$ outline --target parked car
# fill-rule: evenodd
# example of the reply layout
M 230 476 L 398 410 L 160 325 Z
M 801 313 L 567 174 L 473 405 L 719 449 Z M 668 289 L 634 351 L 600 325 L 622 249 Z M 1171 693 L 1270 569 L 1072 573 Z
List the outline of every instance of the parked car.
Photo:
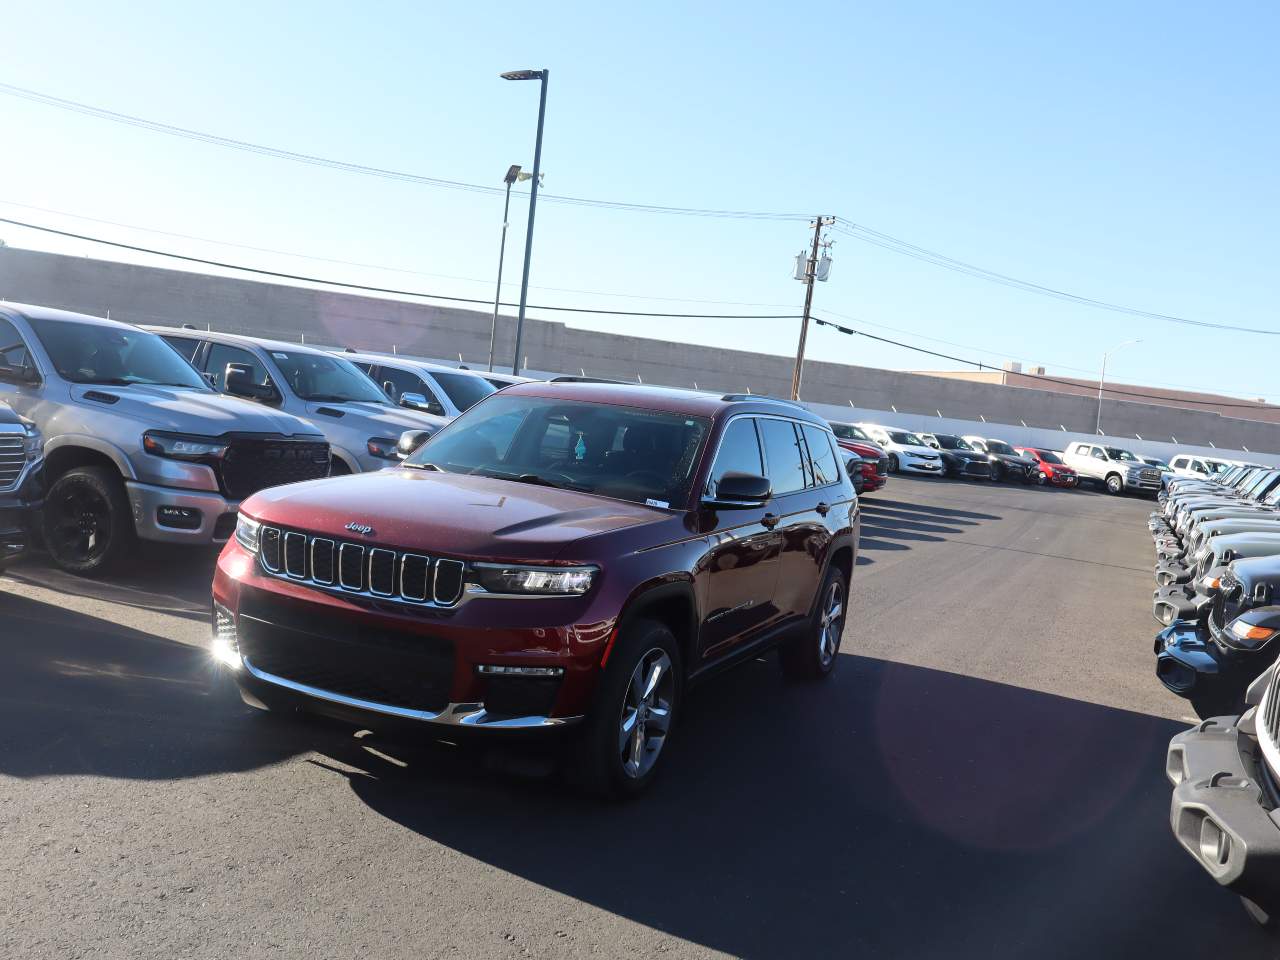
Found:
M 411 357 L 356 352 L 348 349 L 342 354 L 379 385 L 390 400 L 403 406 L 422 411 L 450 420 L 497 390 L 495 385 L 475 372 L 450 367 Z
M 852 483 L 856 494 L 861 497 L 865 491 L 866 475 L 864 471 L 869 467 L 874 475 L 874 464 L 870 464 L 858 455 L 841 449 L 840 453 L 844 457 L 845 471 Z
M 886 451 L 872 441 L 864 431 L 852 424 L 828 421 L 828 425 L 831 429 L 838 445 L 851 457 L 859 457 L 861 474 L 861 486 L 857 491 L 860 496 L 882 489 L 887 482 L 890 464 Z M 854 474 L 853 470 L 848 470 L 852 478 Z
M 1095 442 L 1074 442 L 1069 444 L 1062 458 L 1065 464 L 1075 470 L 1082 482 L 1088 479 L 1114 495 L 1129 492 L 1157 493 L 1161 487 L 1161 472 L 1157 469 L 1146 465 L 1128 450 Z
M 1217 582 L 1203 610 L 1194 617 L 1175 619 L 1156 635 L 1155 646 L 1157 677 L 1172 691 L 1190 700 L 1198 715 L 1206 717 L 1239 711 L 1244 692 L 1249 683 L 1274 661 L 1280 644 L 1271 643 L 1280 626 L 1275 605 L 1280 579 L 1280 554 L 1240 558 L 1210 573 Z
M 1008 442 L 998 439 L 966 435 L 963 439 L 975 449 L 989 456 L 994 469 L 992 480 L 1015 480 L 1022 483 L 1028 483 L 1035 477 L 1036 463 L 1032 458 L 1019 454 Z
M 1171 458 L 1169 465 L 1171 472 L 1179 476 L 1193 476 L 1208 477 L 1225 472 L 1229 468 L 1229 464 L 1223 461 L 1193 454 L 1178 454 Z
M 922 438 L 911 432 L 874 424 L 860 423 L 855 425 L 863 431 L 872 441 L 885 450 L 888 460 L 889 473 L 907 472 L 937 475 L 942 475 L 942 461 L 940 453 L 927 445 Z
M 943 434 L 924 433 L 920 435 L 926 444 L 937 450 L 942 458 L 944 475 L 950 477 L 970 477 L 986 479 L 995 479 L 999 469 L 990 455 L 982 451 L 977 450 L 964 439 L 958 436 Z
M 1156 468 L 1163 473 L 1172 473 L 1172 469 L 1167 462 L 1156 457 L 1143 455 L 1139 455 L 1139 459 L 1144 463 L 1148 465 Z
M 1280 919 L 1280 875 L 1275 867 L 1280 860 L 1280 828 L 1275 819 L 1274 783 L 1280 782 L 1280 688 L 1274 663 L 1248 687 L 1243 715 L 1218 716 L 1173 737 L 1169 745 L 1165 769 L 1173 790 L 1169 821 L 1176 840 L 1217 883 L 1238 895 L 1252 919 L 1273 934 Z M 1270 627 L 1242 626 L 1243 633 L 1270 632 Z M 1239 637 L 1233 624 L 1232 635 Z
M 262 406 L 277 409 L 305 420 L 330 443 L 334 474 L 365 472 L 398 463 L 395 453 L 399 435 L 406 429 L 438 429 L 446 419 L 423 411 L 399 409 L 348 360 L 316 348 L 246 336 L 167 327 L 147 326 L 182 354 L 219 392 L 258 402 Z
M 1077 487 L 1079 480 L 1078 476 L 1072 468 L 1066 465 L 1062 459 L 1060 452 L 1042 448 L 1026 447 L 1015 448 L 1018 453 L 1034 462 L 1034 476 L 1039 484 L 1066 487 Z
M 0 403 L 0 573 L 24 552 L 34 529 L 43 494 L 42 482 L 43 438 L 33 423 L 19 416 L 7 405 Z M 0 378 L 5 374 L 6 344 L 0 343 Z
M 796 403 L 630 385 L 534 383 L 513 386 L 483 401 L 428 439 L 400 468 L 265 492 L 243 505 L 236 537 L 219 559 L 213 586 L 214 657 L 229 666 L 248 704 L 335 714 L 366 728 L 400 724 L 425 735 L 547 733 L 572 726 L 573 773 L 602 794 L 634 795 L 652 781 L 691 682 L 778 645 L 785 673 L 798 678 L 823 678 L 835 668 L 856 557 L 859 517 L 853 487 L 839 467 L 835 440 L 825 423 Z
M 97 575 L 127 558 L 134 538 L 192 544 L 223 542 L 233 534 L 239 500 L 268 486 L 325 476 L 329 469 L 329 446 L 311 425 L 285 412 L 219 394 L 159 336 L 128 324 L 35 306 L 0 302 L 0 399 L 31 422 L 44 436 L 46 497 L 43 518 L 44 539 L 54 561 L 66 571 Z

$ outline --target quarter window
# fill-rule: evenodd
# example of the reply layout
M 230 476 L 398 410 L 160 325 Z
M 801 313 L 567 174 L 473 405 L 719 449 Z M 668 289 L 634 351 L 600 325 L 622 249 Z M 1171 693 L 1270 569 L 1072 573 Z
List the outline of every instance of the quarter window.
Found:
M 813 426 L 805 424 L 803 430 L 810 457 L 814 486 L 822 486 L 839 480 L 839 474 L 836 457 L 832 450 L 827 432 Z
M 804 489 L 806 482 L 806 473 L 800 438 L 795 427 L 791 421 L 767 418 L 761 418 L 759 423 L 772 490 L 775 495 L 786 494 Z
M 710 477 L 709 489 L 713 494 L 717 491 L 720 480 L 728 473 L 740 473 L 764 476 L 760 445 L 754 418 L 741 417 L 731 421 L 725 429 Z

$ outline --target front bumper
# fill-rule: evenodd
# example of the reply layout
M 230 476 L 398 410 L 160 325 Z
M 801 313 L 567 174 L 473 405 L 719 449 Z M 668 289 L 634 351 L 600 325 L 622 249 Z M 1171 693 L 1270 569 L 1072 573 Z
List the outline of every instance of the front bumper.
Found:
M 912 472 L 925 474 L 938 475 L 942 474 L 943 468 L 941 460 L 929 461 L 899 457 L 899 470 L 903 472 Z
M 1173 788 L 1169 823 L 1178 842 L 1219 884 L 1252 901 L 1273 915 L 1280 909 L 1280 812 L 1275 808 L 1273 780 L 1262 761 L 1253 725 L 1256 712 L 1251 709 L 1241 717 L 1219 717 L 1207 720 L 1171 739 L 1167 754 L 1166 773 Z
M 1231 655 L 1214 642 L 1206 624 L 1179 619 L 1157 634 L 1154 644 L 1157 678 L 1172 692 L 1187 699 L 1222 692 L 1243 694 L 1248 685 L 1266 665 L 1265 658 L 1245 655 Z
M 1076 487 L 1080 481 L 1076 474 L 1066 475 L 1055 473 L 1047 475 L 1047 479 L 1050 484 L 1062 487 Z
M 226 542 L 234 532 L 234 520 L 239 505 L 237 501 L 229 501 L 217 492 L 178 489 L 147 484 L 136 481 L 125 481 L 138 536 L 144 540 L 194 545 Z M 169 513 L 181 511 L 181 526 L 162 522 L 162 510 Z
M 1210 596 L 1200 592 L 1185 584 L 1172 584 L 1167 586 L 1157 587 L 1153 594 L 1153 615 L 1157 621 L 1166 626 L 1181 620 L 1205 623 L 1212 600 Z
M 220 555 L 214 577 L 214 659 L 230 668 L 245 700 L 253 705 L 323 713 L 380 729 L 431 726 L 483 730 L 533 730 L 566 727 L 579 721 L 589 707 L 617 618 L 602 618 L 592 611 L 609 603 L 597 593 L 581 597 L 534 597 L 526 599 L 467 595 L 452 607 L 411 605 L 359 594 L 332 592 L 263 572 L 253 556 L 232 539 Z M 518 678 L 480 673 L 479 667 L 553 667 L 557 672 L 553 678 Z
M 1189 582 L 1193 576 L 1194 566 L 1186 563 L 1177 558 L 1168 557 L 1159 560 L 1155 568 L 1155 581 L 1160 586 L 1168 586 L 1176 584 L 1184 584 Z

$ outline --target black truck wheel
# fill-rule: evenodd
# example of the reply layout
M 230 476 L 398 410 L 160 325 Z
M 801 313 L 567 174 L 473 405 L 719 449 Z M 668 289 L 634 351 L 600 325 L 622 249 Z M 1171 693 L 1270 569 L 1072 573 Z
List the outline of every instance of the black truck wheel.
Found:
M 106 467 L 88 466 L 71 470 L 56 479 L 47 493 L 44 514 L 44 534 L 47 547 L 57 566 L 68 572 L 85 576 L 103 575 L 121 561 L 136 540 L 132 514 L 122 480 L 116 473 Z

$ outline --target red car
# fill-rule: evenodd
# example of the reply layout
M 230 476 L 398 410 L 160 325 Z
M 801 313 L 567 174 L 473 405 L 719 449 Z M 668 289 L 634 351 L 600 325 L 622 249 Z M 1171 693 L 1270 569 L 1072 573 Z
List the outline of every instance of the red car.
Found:
M 836 422 L 828 422 L 840 448 L 861 458 L 861 485 L 857 491 L 861 495 L 881 489 L 887 482 L 889 470 L 889 462 L 886 452 L 872 441 L 863 430 L 852 424 Z
M 651 781 L 694 681 L 777 647 L 783 672 L 798 679 L 824 678 L 836 667 L 858 538 L 858 503 L 827 424 L 796 403 L 742 395 L 715 396 L 629 384 L 528 382 L 491 394 L 437 432 L 396 468 L 269 489 L 243 502 L 236 532 L 218 560 L 213 586 L 213 657 L 227 666 L 250 706 L 331 714 L 371 729 L 406 727 L 421 736 L 567 736 L 576 778 L 605 795 L 635 794 Z M 742 722 L 755 722 L 759 705 L 751 705 Z
M 1048 484 L 1065 487 L 1074 487 L 1078 485 L 1078 477 L 1073 469 L 1065 465 L 1056 452 L 1047 449 L 1035 448 L 1017 448 L 1017 452 L 1031 458 L 1037 462 L 1038 474 L 1038 482 L 1042 485 Z

